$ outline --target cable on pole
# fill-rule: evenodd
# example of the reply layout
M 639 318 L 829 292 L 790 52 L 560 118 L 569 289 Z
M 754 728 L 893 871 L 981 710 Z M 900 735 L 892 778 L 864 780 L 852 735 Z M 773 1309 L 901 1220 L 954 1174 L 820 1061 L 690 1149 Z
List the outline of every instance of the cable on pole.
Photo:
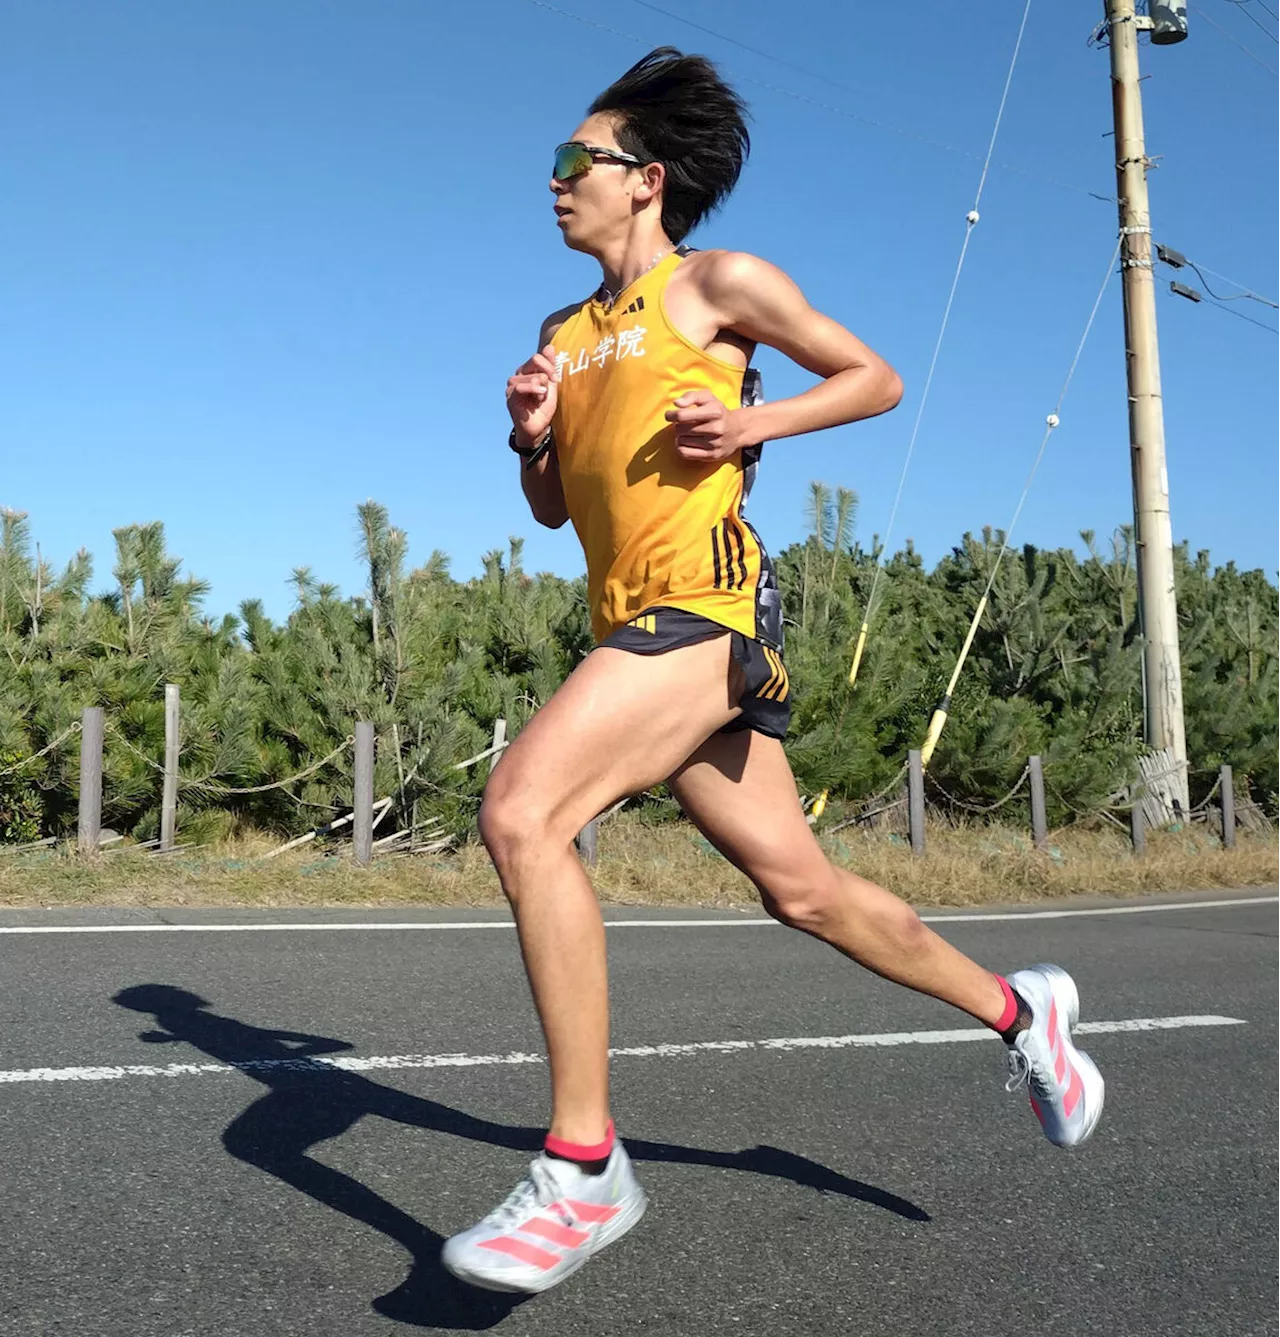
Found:
M 1022 17 L 972 207 L 966 216 L 965 233 L 910 437 L 881 551 L 887 551 L 924 414 L 974 228 L 980 219 L 979 208 L 989 173 L 1031 6 L 1031 0 L 1027 0 Z M 855 686 L 866 645 L 883 567 L 877 554 L 872 586 L 856 642 L 848 680 L 849 687 Z
M 1124 237 L 1122 233 L 1111 256 L 1102 282 L 1052 412 L 1047 416 L 1041 442 L 987 580 L 985 588 L 977 606 L 945 692 L 934 711 L 921 750 L 922 765 L 927 766 L 936 747 L 949 713 L 953 694 L 989 600 L 1002 561 L 1009 548 L 1009 541 L 1021 513 L 1051 436 L 1060 423 L 1060 412 L 1119 258 Z

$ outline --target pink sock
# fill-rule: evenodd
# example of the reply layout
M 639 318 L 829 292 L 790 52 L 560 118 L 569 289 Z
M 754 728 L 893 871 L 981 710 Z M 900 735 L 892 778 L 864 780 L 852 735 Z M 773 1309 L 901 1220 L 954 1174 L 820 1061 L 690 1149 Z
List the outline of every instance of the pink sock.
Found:
M 588 1163 L 607 1159 L 611 1154 L 615 1141 L 615 1133 L 614 1122 L 610 1120 L 607 1127 L 605 1138 L 599 1144 L 591 1145 L 578 1144 L 547 1134 L 544 1145 L 546 1150 L 557 1157 L 571 1161 Z
M 1005 998 L 1005 1010 L 997 1021 L 990 1027 L 998 1033 L 1002 1033 L 1010 1028 L 1018 1016 L 1019 1006 L 1019 1000 L 1004 977 L 996 975 L 996 979 L 1000 985 Z

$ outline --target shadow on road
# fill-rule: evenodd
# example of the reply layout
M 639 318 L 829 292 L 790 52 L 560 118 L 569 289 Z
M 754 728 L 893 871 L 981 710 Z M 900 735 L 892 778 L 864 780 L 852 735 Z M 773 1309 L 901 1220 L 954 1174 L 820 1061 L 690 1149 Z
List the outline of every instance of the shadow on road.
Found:
M 406 1214 L 365 1185 L 307 1155 L 316 1144 L 342 1136 L 367 1114 L 533 1155 L 540 1148 L 544 1130 L 492 1122 L 314 1060 L 352 1048 L 345 1040 L 259 1027 L 213 1013 L 207 1000 L 172 985 L 144 984 L 122 989 L 112 1001 L 135 1011 L 152 1014 L 161 1029 L 143 1032 L 139 1038 L 148 1043 L 186 1042 L 219 1062 L 236 1066 L 269 1089 L 226 1128 L 221 1139 L 229 1154 L 275 1177 L 329 1207 L 380 1232 L 401 1245 L 413 1260 L 408 1277 L 395 1290 L 373 1301 L 374 1309 L 388 1318 L 420 1326 L 478 1331 L 493 1327 L 526 1298 L 485 1292 L 458 1283 L 439 1264 L 443 1236 Z M 799 1155 L 766 1146 L 732 1153 L 626 1138 L 627 1150 L 634 1160 L 713 1167 L 769 1176 L 858 1200 L 919 1223 L 931 1219 L 923 1209 L 884 1190 L 851 1179 Z

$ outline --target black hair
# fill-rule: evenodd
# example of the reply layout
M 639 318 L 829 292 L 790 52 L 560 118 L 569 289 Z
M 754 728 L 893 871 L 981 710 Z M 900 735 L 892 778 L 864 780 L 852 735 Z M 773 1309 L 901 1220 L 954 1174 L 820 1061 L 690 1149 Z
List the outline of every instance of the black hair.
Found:
M 587 114 L 614 114 L 617 118 L 616 136 L 620 149 L 647 162 L 659 161 L 666 169 L 661 223 L 670 240 L 678 243 L 729 196 L 737 181 L 750 148 L 746 103 L 720 76 L 715 66 L 706 57 L 684 54 L 671 46 L 653 49 L 592 102 Z

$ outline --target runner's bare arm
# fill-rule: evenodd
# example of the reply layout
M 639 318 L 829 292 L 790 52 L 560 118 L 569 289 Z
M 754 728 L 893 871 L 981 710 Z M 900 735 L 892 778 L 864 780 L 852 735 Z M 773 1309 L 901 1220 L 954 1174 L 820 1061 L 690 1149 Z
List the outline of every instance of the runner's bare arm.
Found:
M 555 350 L 552 342 L 561 325 L 577 307 L 573 306 L 554 313 L 541 325 L 538 346 L 541 351 L 523 365 L 507 383 L 507 401 L 515 429 L 517 443 L 524 449 L 538 442 L 550 426 L 556 407 Z M 521 485 L 535 520 L 546 527 L 559 528 L 569 520 L 554 445 L 531 466 L 520 466 Z
M 794 397 L 730 412 L 700 392 L 682 398 L 668 417 L 677 424 L 677 440 L 682 454 L 689 458 L 720 459 L 743 447 L 857 421 L 887 412 L 901 402 L 902 380 L 886 362 L 840 324 L 812 308 L 796 284 L 774 265 L 743 252 L 708 253 L 697 271 L 699 292 L 721 329 L 730 330 L 745 339 L 773 347 L 822 379 L 821 383 Z

